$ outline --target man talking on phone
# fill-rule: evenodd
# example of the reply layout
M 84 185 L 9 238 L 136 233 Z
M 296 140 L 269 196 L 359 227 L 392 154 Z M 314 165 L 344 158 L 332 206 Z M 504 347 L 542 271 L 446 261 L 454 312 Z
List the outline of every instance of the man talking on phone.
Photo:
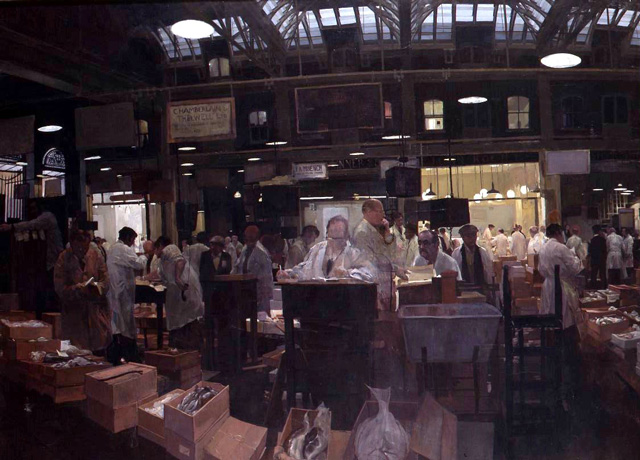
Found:
M 385 218 L 385 214 L 383 206 L 379 200 L 369 199 L 362 204 L 363 219 L 355 228 L 352 242 L 355 247 L 362 252 L 364 257 L 372 263 L 377 270 L 375 281 L 378 285 L 378 308 L 382 310 L 395 311 L 394 293 L 395 289 L 394 282 L 394 274 L 403 279 L 407 279 L 406 271 L 395 263 L 398 257 L 398 247 L 395 243 L 395 238 L 390 229 L 389 223 Z

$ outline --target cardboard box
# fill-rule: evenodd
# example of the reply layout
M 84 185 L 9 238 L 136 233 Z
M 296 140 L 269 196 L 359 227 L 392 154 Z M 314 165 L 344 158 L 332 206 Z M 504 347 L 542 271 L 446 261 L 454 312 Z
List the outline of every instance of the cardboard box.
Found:
M 172 372 L 162 374 L 169 378 L 170 380 L 178 382 L 182 382 L 192 380 L 196 376 L 202 374 L 202 370 L 199 362 L 194 366 Z
M 632 328 L 624 331 L 617 334 L 612 334 L 611 339 L 611 343 L 615 345 L 624 350 L 635 349 L 640 341 L 640 333 L 633 333 L 635 332 Z
M 389 405 L 389 410 L 400 423 L 411 438 L 415 421 L 420 408 L 417 403 L 409 402 L 391 402 Z M 375 417 L 378 412 L 378 405 L 377 401 L 367 401 L 364 404 L 354 424 L 348 444 L 345 453 L 344 460 L 356 460 L 355 439 L 359 428 L 362 423 L 371 417 Z M 410 449 L 408 454 L 405 460 L 418 460 L 418 455 Z
M 304 418 L 307 413 L 309 414 L 309 422 L 312 427 L 315 419 L 318 414 L 318 410 L 311 410 L 292 408 L 289 412 L 288 416 L 282 431 L 279 436 L 277 445 L 283 447 L 291 435 L 291 434 L 304 427 Z M 331 413 L 329 413 L 329 417 L 331 418 Z M 331 448 L 329 445 L 327 449 Z
M 604 308 L 608 307 L 607 300 L 605 297 L 584 297 L 579 299 L 580 307 L 583 308 Z
M 165 448 L 165 440 L 164 436 L 161 437 L 154 433 L 155 432 L 150 431 L 143 427 L 138 424 L 137 431 L 138 435 L 158 445 L 163 448 Z
M 162 396 L 145 403 L 138 406 L 138 428 L 141 428 L 153 435 L 153 437 L 148 439 L 161 445 L 164 446 L 165 426 L 164 419 L 148 412 L 145 409 L 153 407 L 156 402 L 161 401 L 167 398 L 173 398 L 180 396 L 185 392 L 181 388 L 170 392 Z M 161 442 L 157 442 L 159 438 Z M 172 399 L 166 401 L 168 402 Z
M 588 333 L 597 340 L 601 342 L 607 341 L 611 339 L 611 335 L 615 333 L 619 333 L 625 331 L 629 326 L 629 321 L 624 317 L 621 322 L 602 326 L 597 325 L 594 320 L 588 320 L 587 323 L 588 329 Z
M 196 350 L 179 350 L 171 351 L 170 349 L 146 351 L 144 355 L 146 365 L 157 367 L 158 373 L 163 374 L 174 372 L 184 369 L 191 368 L 195 366 L 200 366 L 200 353 Z
M 226 460 L 230 459 L 239 460 L 259 460 L 266 446 L 267 429 L 262 427 L 246 423 L 232 417 L 228 417 L 210 440 L 205 447 L 204 458 L 207 460 Z
M 11 311 L 0 311 L 0 320 L 7 319 L 13 321 L 20 321 L 35 320 L 36 316 L 35 317 L 35 312 L 20 310 L 13 310 Z M 1 329 L 0 332 L 1 335 Z
M 537 270 L 538 269 L 539 259 L 539 255 L 537 254 L 528 254 L 527 259 L 527 266 L 532 267 Z
M 4 355 L 7 359 L 18 360 L 25 360 L 30 359 L 30 353 L 36 351 L 55 352 L 61 348 L 61 341 L 55 339 L 47 340 L 46 342 L 38 341 L 26 341 L 9 339 L 4 342 L 2 349 Z
M 114 408 L 104 405 L 97 401 L 91 398 L 87 398 L 87 414 L 88 418 L 109 431 L 115 433 L 137 426 L 138 422 L 138 406 L 145 404 L 152 400 L 157 398 L 157 393 L 140 401 L 122 407 Z
M 201 382 L 196 386 L 207 386 L 212 388 L 219 393 L 205 404 L 205 405 L 192 415 L 187 414 L 177 409 L 181 401 L 197 387 L 192 387 L 184 393 L 165 405 L 165 429 L 171 431 L 183 439 L 193 441 L 200 440 L 213 424 L 217 422 L 223 414 L 229 412 L 229 387 L 218 383 L 206 382 Z
M 54 403 L 57 404 L 82 401 L 86 398 L 84 386 L 82 385 L 67 387 L 55 387 L 40 381 L 41 393 L 52 398 Z
M 43 323 L 43 326 L 33 327 L 10 326 L 0 321 L 0 333 L 5 339 L 26 340 L 39 339 L 37 338 L 43 337 L 48 339 L 52 339 L 53 330 L 51 325 Z M 22 320 L 9 320 L 13 322 Z
M 157 372 L 155 367 L 133 363 L 123 365 L 87 374 L 85 378 L 86 396 L 108 407 L 115 408 L 130 405 L 157 393 Z
M 63 339 L 62 335 L 61 318 L 61 313 L 57 313 L 42 313 L 42 320 L 52 325 L 53 331 L 53 339 Z
M 203 374 L 201 370 L 199 373 L 195 375 L 191 378 L 183 381 L 179 383 L 179 388 L 186 391 L 187 390 L 201 382 Z
M 218 419 L 214 420 L 211 426 L 202 434 L 198 440 L 186 439 L 169 429 L 165 429 L 165 446 L 168 453 L 181 460 L 200 460 L 204 459 L 204 451 L 206 446 L 210 441 L 213 436 L 229 416 L 229 410 L 226 410 Z M 165 405 L 165 412 L 167 408 Z
M 20 302 L 18 293 L 2 293 L 0 296 L 0 311 L 7 312 L 5 311 L 17 310 L 21 307 L 19 307 Z

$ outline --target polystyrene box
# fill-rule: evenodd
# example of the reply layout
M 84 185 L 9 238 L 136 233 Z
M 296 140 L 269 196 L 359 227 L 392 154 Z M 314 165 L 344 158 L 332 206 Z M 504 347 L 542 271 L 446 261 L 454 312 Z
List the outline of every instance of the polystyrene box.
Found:
M 280 287 L 276 287 L 273 291 L 273 300 L 276 301 L 282 302 L 282 290 Z

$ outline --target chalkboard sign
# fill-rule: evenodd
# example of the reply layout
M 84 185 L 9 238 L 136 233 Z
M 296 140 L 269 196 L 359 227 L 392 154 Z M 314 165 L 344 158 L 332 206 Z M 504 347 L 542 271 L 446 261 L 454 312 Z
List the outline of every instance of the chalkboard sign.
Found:
M 359 128 L 383 128 L 382 84 L 356 84 L 351 85 L 295 88 L 297 128 L 298 133 L 314 133 Z

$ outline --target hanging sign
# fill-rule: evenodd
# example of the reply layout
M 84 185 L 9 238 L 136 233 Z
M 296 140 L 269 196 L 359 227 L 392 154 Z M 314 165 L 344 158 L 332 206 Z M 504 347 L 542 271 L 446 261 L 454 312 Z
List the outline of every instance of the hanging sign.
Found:
M 194 100 L 188 101 L 170 102 L 167 109 L 168 121 L 168 143 L 174 143 L 188 141 L 202 141 L 228 139 L 234 139 L 236 135 L 235 112 L 235 98 L 222 98 L 220 99 Z
M 296 180 L 309 180 L 328 179 L 327 163 L 293 163 L 293 175 Z

